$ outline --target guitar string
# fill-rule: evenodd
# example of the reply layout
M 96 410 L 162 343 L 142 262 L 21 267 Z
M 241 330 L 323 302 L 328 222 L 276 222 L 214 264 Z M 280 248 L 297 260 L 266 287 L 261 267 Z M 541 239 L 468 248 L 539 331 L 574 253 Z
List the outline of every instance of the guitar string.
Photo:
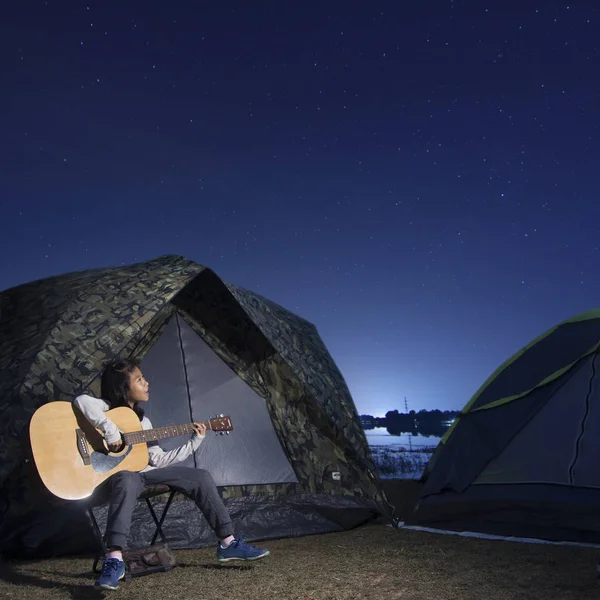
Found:
M 193 432 L 192 424 L 184 424 L 186 425 L 173 426 L 169 426 L 158 428 L 154 428 L 150 430 L 146 430 L 124 433 L 123 436 L 125 442 L 133 444 L 144 442 L 153 441 L 160 439 L 182 435 Z M 154 436 L 150 437 L 150 432 L 154 432 Z M 207 425 L 211 425 L 211 420 L 206 423 Z M 212 426 L 209 430 L 215 430 Z

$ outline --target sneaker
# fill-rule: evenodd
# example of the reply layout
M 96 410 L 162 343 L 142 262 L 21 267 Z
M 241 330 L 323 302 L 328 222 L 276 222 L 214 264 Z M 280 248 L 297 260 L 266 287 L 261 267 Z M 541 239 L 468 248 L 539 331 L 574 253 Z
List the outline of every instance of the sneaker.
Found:
M 124 561 L 114 558 L 105 558 L 103 562 L 101 574 L 95 584 L 95 587 L 110 590 L 114 590 L 118 589 L 118 582 L 125 577 L 125 566 Z
M 228 547 L 224 548 L 218 543 L 217 557 L 219 562 L 226 562 L 234 560 L 240 560 L 247 561 L 256 560 L 267 556 L 270 554 L 268 550 L 259 548 L 248 544 L 243 541 L 243 536 L 230 543 Z

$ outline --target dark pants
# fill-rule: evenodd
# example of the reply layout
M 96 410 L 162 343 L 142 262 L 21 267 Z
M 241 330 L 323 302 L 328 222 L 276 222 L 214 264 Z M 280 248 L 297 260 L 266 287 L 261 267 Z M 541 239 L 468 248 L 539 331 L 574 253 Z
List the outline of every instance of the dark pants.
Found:
M 138 496 L 147 485 L 165 484 L 191 498 L 199 508 L 220 540 L 234 534 L 233 524 L 212 477 L 208 471 L 179 465 L 154 469 L 143 473 L 123 471 L 111 476 L 104 485 L 109 498 L 109 506 L 106 533 L 106 544 L 109 548 L 113 547 L 126 548 L 134 510 Z

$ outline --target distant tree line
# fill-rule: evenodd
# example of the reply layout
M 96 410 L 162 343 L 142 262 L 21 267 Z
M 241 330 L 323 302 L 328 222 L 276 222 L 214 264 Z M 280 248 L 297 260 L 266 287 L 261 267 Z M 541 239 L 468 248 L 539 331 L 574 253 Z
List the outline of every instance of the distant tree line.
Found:
M 374 417 L 370 415 L 360 415 L 361 422 L 365 430 L 372 429 L 376 427 L 385 427 L 390 435 L 399 435 L 403 433 L 410 433 L 414 435 L 431 436 L 442 437 L 449 427 L 451 422 L 460 414 L 459 411 L 442 411 L 437 409 L 428 411 L 424 409 L 416 412 L 412 410 L 408 413 L 401 413 L 397 410 L 387 412 L 385 417 Z

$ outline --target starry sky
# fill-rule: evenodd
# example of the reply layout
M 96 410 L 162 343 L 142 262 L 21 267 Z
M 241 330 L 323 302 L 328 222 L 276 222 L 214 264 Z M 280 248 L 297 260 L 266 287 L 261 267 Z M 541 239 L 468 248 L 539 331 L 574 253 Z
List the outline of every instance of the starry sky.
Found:
M 359 412 L 379 415 L 408 403 L 409 409 L 460 409 L 490 373 L 504 360 L 541 332 L 573 314 L 599 306 L 600 188 L 600 5 L 595 1 L 556 2 L 552 0 L 251 1 L 21 0 L 0 8 L 1 85 L 0 104 L 0 290 L 59 273 L 131 263 L 176 253 L 213 268 L 222 278 L 266 296 L 315 323 L 349 385 Z

